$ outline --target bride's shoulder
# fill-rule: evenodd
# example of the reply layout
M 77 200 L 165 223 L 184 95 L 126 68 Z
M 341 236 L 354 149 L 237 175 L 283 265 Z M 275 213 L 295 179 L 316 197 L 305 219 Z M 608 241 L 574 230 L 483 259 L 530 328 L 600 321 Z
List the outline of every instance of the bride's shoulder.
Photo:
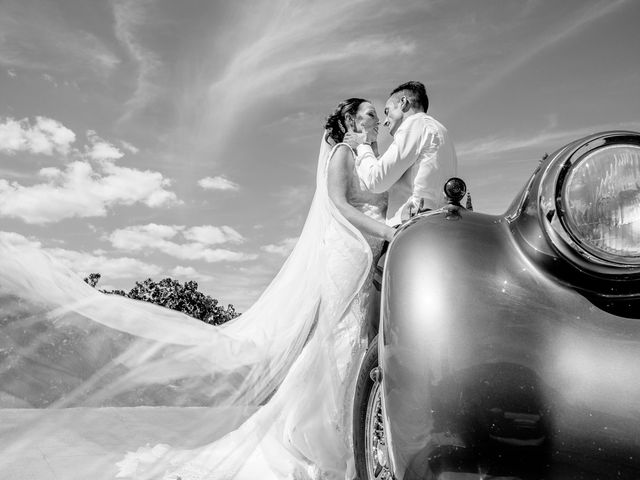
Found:
M 346 165 L 351 165 L 355 160 L 355 153 L 349 145 L 345 143 L 339 143 L 334 146 L 331 154 L 329 159 L 330 163 L 334 164 L 338 163 Z
M 344 143 L 339 143 L 334 146 L 330 155 L 327 161 L 327 167 L 329 171 L 339 172 L 343 175 L 352 170 L 355 162 L 355 156 L 353 151 L 350 146 Z
M 339 155 L 337 154 L 344 155 L 353 157 L 355 156 L 355 152 L 354 151 L 348 144 L 342 142 L 334 145 L 333 149 L 334 155 Z

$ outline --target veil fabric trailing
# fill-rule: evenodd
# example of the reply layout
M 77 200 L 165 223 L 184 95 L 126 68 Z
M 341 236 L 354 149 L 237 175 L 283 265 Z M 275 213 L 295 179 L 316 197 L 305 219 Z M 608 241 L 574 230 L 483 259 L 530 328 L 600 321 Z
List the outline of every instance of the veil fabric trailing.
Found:
M 221 326 L 211 326 L 175 311 L 114 295 L 101 294 L 40 249 L 0 240 L 0 402 L 10 406 L 40 408 L 137 406 L 141 405 L 229 407 L 219 425 L 212 421 L 201 429 L 202 447 L 180 452 L 162 444 L 128 456 L 121 465 L 121 476 L 135 478 L 161 478 L 165 471 L 180 465 L 183 469 L 182 480 L 189 478 L 189 468 L 194 472 L 192 478 L 251 478 L 252 472 L 262 472 L 260 478 L 292 478 L 292 465 L 313 465 L 320 458 L 339 475 L 350 455 L 349 447 L 320 436 L 328 418 L 340 410 L 338 389 L 344 389 L 340 349 L 344 347 L 335 328 L 366 280 L 372 261 L 372 250 L 362 234 L 340 214 L 327 193 L 327 167 L 334 150 L 322 139 L 319 153 L 316 191 L 299 240 L 280 271 L 253 306 L 237 318 Z M 47 434 L 35 424 L 24 436 Z M 229 432 L 229 424 L 239 427 Z

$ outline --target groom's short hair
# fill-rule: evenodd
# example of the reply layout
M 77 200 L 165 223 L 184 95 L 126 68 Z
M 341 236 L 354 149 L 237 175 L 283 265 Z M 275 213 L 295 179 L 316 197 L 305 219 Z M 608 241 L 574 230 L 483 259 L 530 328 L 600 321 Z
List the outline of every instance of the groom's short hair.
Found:
M 412 107 L 416 109 L 422 110 L 426 113 L 429 106 L 429 101 L 424 84 L 417 81 L 409 81 L 398 86 L 390 93 L 390 97 L 399 94 L 396 96 L 406 96 L 407 99 Z

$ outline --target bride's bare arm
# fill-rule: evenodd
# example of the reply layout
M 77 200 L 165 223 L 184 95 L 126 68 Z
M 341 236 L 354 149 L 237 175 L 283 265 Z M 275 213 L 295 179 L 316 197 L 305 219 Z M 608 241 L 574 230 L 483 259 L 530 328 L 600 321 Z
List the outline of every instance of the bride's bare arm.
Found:
M 388 240 L 392 239 L 395 230 L 384 223 L 374 220 L 363 213 L 350 204 L 347 199 L 347 191 L 351 175 L 353 175 L 354 161 L 353 156 L 349 148 L 345 146 L 339 146 L 335 152 L 330 162 L 328 169 L 328 193 L 330 198 L 344 217 L 352 224 L 362 232 L 381 238 Z

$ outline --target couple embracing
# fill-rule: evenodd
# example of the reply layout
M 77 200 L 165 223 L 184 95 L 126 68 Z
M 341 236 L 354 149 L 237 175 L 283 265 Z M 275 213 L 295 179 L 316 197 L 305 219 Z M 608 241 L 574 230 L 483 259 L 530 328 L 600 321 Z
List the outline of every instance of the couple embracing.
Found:
M 121 478 L 197 479 L 352 480 L 355 474 L 351 425 L 357 371 L 367 348 L 367 326 L 371 308 L 373 267 L 385 241 L 391 241 L 396 227 L 419 209 L 434 209 L 444 205 L 443 184 L 456 173 L 457 163 L 454 148 L 445 128 L 427 113 L 428 99 L 423 83 L 409 82 L 394 88 L 386 103 L 384 124 L 394 139 L 388 150 L 378 157 L 377 142 L 379 119 L 373 105 L 365 99 L 351 98 L 339 103 L 327 119 L 319 153 L 316 193 L 300 239 L 281 271 L 255 305 L 228 326 L 245 340 L 252 335 L 257 343 L 237 352 L 236 360 L 246 367 L 239 391 L 232 401 L 235 406 L 259 403 L 255 412 L 242 419 L 230 433 L 220 434 L 213 426 L 209 432 L 214 441 L 198 449 L 178 450 L 165 445 L 141 448 L 119 463 Z M 278 319 L 268 317 L 277 305 L 281 312 Z M 254 359 L 256 347 L 262 352 Z
M 17 332 L 30 343 L 15 350 L 25 378 L 40 378 L 41 383 L 28 382 L 35 396 L 50 398 L 52 407 L 157 405 L 208 406 L 214 414 L 190 433 L 187 443 L 170 446 L 153 437 L 147 446 L 122 442 L 110 474 L 118 478 L 180 480 L 333 480 L 354 479 L 355 471 L 352 444 L 352 408 L 357 372 L 367 347 L 367 322 L 372 306 L 374 260 L 379 256 L 384 242 L 392 239 L 396 227 L 417 209 L 439 208 L 444 202 L 441 186 L 456 173 L 456 154 L 445 128 L 427 113 L 428 98 L 423 84 L 409 81 L 393 90 L 386 103 L 384 124 L 394 139 L 389 149 L 377 158 L 378 115 L 370 102 L 358 98 L 341 102 L 327 120 L 319 152 L 316 191 L 299 240 L 279 273 L 251 308 L 236 319 L 215 328 L 176 311 L 95 290 L 34 245 L 13 245 L 0 238 L 0 308 L 8 334 Z M 26 446 L 59 426 L 35 421 L 21 439 Z

